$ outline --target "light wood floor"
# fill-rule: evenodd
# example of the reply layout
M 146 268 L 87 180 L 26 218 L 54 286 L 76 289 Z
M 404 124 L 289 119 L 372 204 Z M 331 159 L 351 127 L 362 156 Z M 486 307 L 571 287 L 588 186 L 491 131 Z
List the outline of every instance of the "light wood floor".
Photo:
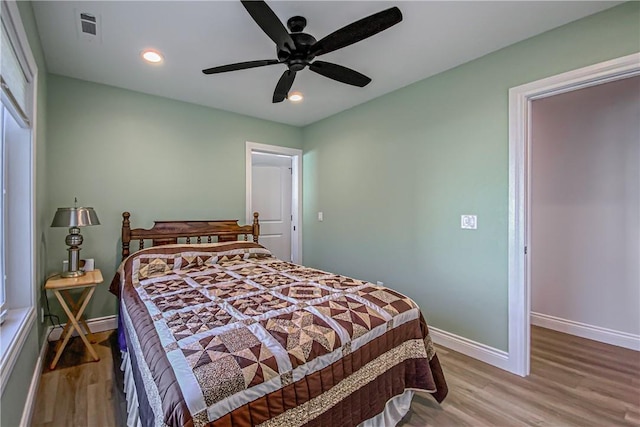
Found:
M 399 425 L 403 427 L 448 426 L 640 426 L 640 353 L 536 327 L 532 328 L 532 346 L 531 375 L 526 378 L 516 376 L 442 347 L 437 348 L 449 387 L 449 397 L 439 406 L 432 398 L 418 395 L 414 398 L 411 411 Z M 117 398 L 112 392 L 112 361 L 109 332 L 96 334 L 99 342 L 96 347 L 101 358 L 100 362 L 92 363 L 80 340 L 75 338 L 70 350 L 66 350 L 56 370 L 42 374 L 32 426 L 87 426 L 104 427 L 116 425 L 114 410 Z
M 412 410 L 399 425 L 403 427 L 438 426 L 640 426 L 640 352 L 625 349 L 537 327 L 532 327 L 531 376 L 524 378 L 514 375 L 452 351 L 438 347 L 438 352 L 449 388 L 449 395 L 440 407 L 431 399 L 416 395 L 412 403 Z
M 101 360 L 95 363 L 80 338 L 74 337 L 65 349 L 55 369 L 50 371 L 49 366 L 54 356 L 54 346 L 50 344 L 45 361 L 45 367 L 40 382 L 32 420 L 32 426 L 107 427 L 116 425 L 114 396 L 112 392 L 113 370 L 113 360 L 111 352 L 112 334 L 116 335 L 114 330 L 95 334 L 96 341 L 94 347 Z

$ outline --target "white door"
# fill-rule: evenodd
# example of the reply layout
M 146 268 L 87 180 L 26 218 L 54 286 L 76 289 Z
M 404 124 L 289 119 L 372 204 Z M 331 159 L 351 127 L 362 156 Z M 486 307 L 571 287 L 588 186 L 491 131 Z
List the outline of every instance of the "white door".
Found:
M 291 250 L 292 212 L 292 159 L 288 156 L 256 152 L 252 152 L 251 157 L 252 162 L 251 205 L 252 210 L 259 212 L 260 229 L 260 243 L 271 251 L 277 258 L 288 261 L 292 260 Z

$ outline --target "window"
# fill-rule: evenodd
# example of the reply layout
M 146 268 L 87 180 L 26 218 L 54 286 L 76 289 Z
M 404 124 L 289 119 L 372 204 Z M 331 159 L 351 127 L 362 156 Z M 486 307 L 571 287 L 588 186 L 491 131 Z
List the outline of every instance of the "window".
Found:
M 5 209 L 6 203 L 5 199 L 7 194 L 5 186 L 7 179 L 6 173 L 7 169 L 4 138 L 4 132 L 5 126 L 4 119 L 5 109 L 3 105 L 0 111 L 0 184 L 0 235 L 3 237 L 0 240 L 0 325 L 3 324 L 7 314 L 5 292 L 5 285 L 6 281 L 5 274 L 5 248 L 7 245 L 5 240 L 6 234 L 6 216 Z
M 0 236 L 0 309 L 0 325 L 3 324 L 9 309 L 23 308 L 32 305 L 32 299 L 29 291 L 32 286 L 25 282 L 30 276 L 24 271 L 30 269 L 31 245 L 25 244 L 30 235 L 31 200 L 30 193 L 31 179 L 30 175 L 31 129 L 9 112 L 3 100 L 0 112 L 0 149 L 1 153 L 0 170 Z
M 0 119 L 0 311 L 0 366 L 2 391 L 25 341 L 35 321 L 35 260 L 34 165 L 34 111 L 37 76 L 37 70 L 15 1 L 2 0 L 1 4 L 0 77 L 1 92 Z

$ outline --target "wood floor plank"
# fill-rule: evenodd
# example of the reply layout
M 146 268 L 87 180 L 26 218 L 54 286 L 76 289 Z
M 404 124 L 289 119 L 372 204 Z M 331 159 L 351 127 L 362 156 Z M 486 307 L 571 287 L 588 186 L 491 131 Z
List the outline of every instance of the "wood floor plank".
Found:
M 409 413 L 398 425 L 402 427 L 479 426 L 546 426 L 555 427 L 574 426 L 578 427 L 599 426 L 640 426 L 640 353 L 533 326 L 531 333 L 532 341 L 531 374 L 528 378 L 522 378 L 440 346 L 436 346 L 449 387 L 449 396 L 440 406 L 429 395 L 415 394 Z M 47 427 L 75 425 L 103 427 L 115 426 L 117 418 L 113 408 L 118 407 L 119 397 L 113 394 L 113 361 L 110 349 L 112 331 L 96 334 L 96 348 L 101 360 L 95 364 L 79 339 L 72 342 L 53 372 L 45 368 L 38 391 L 32 426 Z
M 56 426 L 69 425 L 76 425 L 74 421 L 76 417 L 76 396 L 83 396 L 82 390 L 78 390 L 77 386 L 79 374 L 77 370 L 70 369 L 60 374 L 59 385 L 56 393 L 48 397 L 55 400 L 54 404 L 55 406 L 53 419 L 50 425 Z
M 49 396 L 55 396 L 58 388 L 59 372 L 55 372 L 50 375 L 42 376 L 39 387 L 38 393 L 36 399 L 41 404 L 37 404 L 34 410 L 33 420 L 38 420 L 42 424 L 51 423 L 53 420 L 55 405 L 55 400 L 46 398 Z

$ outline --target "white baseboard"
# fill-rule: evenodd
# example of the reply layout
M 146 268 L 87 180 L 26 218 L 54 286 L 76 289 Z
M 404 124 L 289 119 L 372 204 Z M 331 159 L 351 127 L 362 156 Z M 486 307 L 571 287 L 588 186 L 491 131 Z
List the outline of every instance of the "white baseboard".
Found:
M 40 352 L 35 366 L 27 396 L 20 423 L 20 427 L 27 427 L 31 425 L 31 421 L 35 404 L 43 366 L 48 346 L 47 340 L 45 338 L 42 343 Z M 51 326 L 45 332 L 46 335 L 51 330 Z
M 540 313 L 531 312 L 531 324 L 569 334 L 609 344 L 626 348 L 640 352 L 640 335 L 636 335 L 573 321 L 552 316 Z
M 435 343 L 473 358 L 504 370 L 510 371 L 511 367 L 509 361 L 508 353 L 506 352 L 469 339 L 429 326 L 430 335 Z
M 92 332 L 101 332 L 109 330 L 117 329 L 117 316 L 115 315 L 97 318 L 89 319 L 88 318 L 87 323 Z M 49 336 L 49 341 L 56 341 L 60 338 L 64 325 L 57 325 L 57 327 L 53 330 Z M 73 336 L 78 336 L 78 332 L 74 330 Z

